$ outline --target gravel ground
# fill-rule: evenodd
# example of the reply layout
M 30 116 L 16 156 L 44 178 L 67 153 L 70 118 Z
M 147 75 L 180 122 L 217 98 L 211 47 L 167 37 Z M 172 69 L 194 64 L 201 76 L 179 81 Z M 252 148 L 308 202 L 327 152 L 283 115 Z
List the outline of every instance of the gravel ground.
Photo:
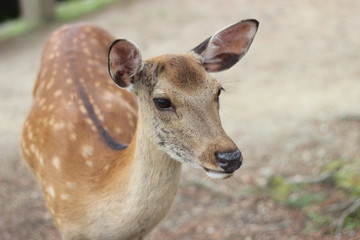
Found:
M 145 58 L 167 53 L 180 53 L 188 51 L 217 30 L 241 19 L 254 18 L 260 21 L 260 28 L 251 48 L 242 61 L 229 71 L 215 75 L 227 90 L 221 100 L 221 110 L 224 127 L 243 152 L 245 159 L 244 165 L 233 178 L 223 181 L 210 180 L 199 170 L 184 166 L 181 183 L 175 203 L 166 218 L 150 235 L 150 239 L 337 239 L 323 231 L 306 233 L 306 216 L 303 211 L 281 204 L 261 192 L 269 175 L 293 176 L 298 175 L 317 176 L 324 165 L 334 159 L 342 159 L 345 163 L 360 158 L 360 32 L 360 2 L 356 0 L 340 1 L 293 1 L 227 0 L 221 1 L 211 0 L 194 2 L 189 0 L 150 1 L 138 0 L 119 3 L 80 19 L 103 27 L 119 38 L 129 38 L 139 45 Z M 31 103 L 31 94 L 39 65 L 42 48 L 47 37 L 61 23 L 53 23 L 24 36 L 0 43 L 0 152 L 0 239 L 7 240 L 27 239 L 32 240 L 60 238 L 45 207 L 41 189 L 22 160 L 19 145 L 22 124 Z M 359 229 L 344 234 L 344 239 L 360 239 Z

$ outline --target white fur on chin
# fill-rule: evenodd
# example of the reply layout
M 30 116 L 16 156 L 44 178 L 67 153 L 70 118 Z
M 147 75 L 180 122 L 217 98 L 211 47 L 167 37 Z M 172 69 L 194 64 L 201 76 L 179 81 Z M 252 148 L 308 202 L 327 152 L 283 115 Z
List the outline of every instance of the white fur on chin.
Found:
M 225 179 L 230 177 L 234 174 L 230 173 L 221 172 L 209 171 L 205 171 L 208 176 L 213 179 Z

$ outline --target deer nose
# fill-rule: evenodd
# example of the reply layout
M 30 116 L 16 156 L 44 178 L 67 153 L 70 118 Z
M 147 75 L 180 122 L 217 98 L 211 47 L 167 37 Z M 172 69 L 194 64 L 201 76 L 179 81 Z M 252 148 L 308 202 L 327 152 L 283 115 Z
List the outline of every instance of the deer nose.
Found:
M 234 150 L 236 151 L 228 152 L 216 152 L 215 154 L 216 160 L 218 164 L 225 172 L 230 173 L 234 172 L 235 170 L 239 169 L 242 163 L 242 155 L 240 151 L 238 150 Z

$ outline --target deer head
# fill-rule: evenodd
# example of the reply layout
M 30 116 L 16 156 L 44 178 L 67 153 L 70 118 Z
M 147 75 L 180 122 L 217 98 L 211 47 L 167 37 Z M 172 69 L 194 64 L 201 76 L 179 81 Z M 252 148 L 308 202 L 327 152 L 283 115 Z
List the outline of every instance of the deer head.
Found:
M 187 54 L 177 55 L 164 55 L 143 61 L 139 47 L 134 43 L 127 40 L 115 40 L 110 48 L 108 66 L 110 76 L 119 87 L 126 88 L 137 96 L 139 104 L 141 124 L 145 135 L 156 145 L 159 150 L 164 152 L 177 161 L 201 168 L 212 178 L 228 178 L 242 165 L 242 157 L 241 153 L 235 144 L 225 132 L 221 124 L 219 113 L 219 97 L 223 89 L 220 83 L 208 73 L 217 72 L 230 68 L 242 58 L 249 48 L 257 31 L 258 25 L 257 20 L 244 20 L 219 31 L 204 41 Z

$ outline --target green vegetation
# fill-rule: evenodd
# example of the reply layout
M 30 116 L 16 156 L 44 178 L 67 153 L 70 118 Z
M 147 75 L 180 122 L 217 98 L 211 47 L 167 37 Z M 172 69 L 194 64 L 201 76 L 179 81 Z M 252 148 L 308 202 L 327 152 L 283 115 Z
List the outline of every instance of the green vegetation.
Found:
M 360 196 L 360 167 L 358 163 L 358 166 L 353 166 L 355 165 L 349 166 L 345 166 L 338 171 L 335 175 L 334 178 L 336 185 L 340 187 L 346 191 L 351 196 Z
M 273 176 L 275 177 L 271 177 L 268 182 L 268 186 L 270 191 L 271 196 L 275 199 L 279 201 L 285 201 L 293 191 L 299 187 L 294 184 L 288 183 L 285 178 L 278 176 Z
M 323 193 L 314 193 L 304 192 L 297 197 L 287 200 L 287 204 L 293 207 L 300 208 L 304 208 L 310 205 L 318 203 L 322 203 L 326 198 L 327 195 Z
M 4 25 L 0 35 L 0 40 L 4 40 L 12 37 L 21 35 L 35 28 L 35 24 L 32 24 L 20 19 L 17 20 L 14 20 L 10 22 L 6 23 L 6 25 Z
M 85 14 L 90 13 L 102 8 L 107 5 L 114 2 L 118 1 L 120 0 L 90 0 L 82 1 L 76 0 L 72 0 L 70 1 L 66 1 L 58 4 L 58 5 L 55 12 L 56 19 L 63 21 L 69 21 L 79 17 Z
M 85 14 L 91 13 L 104 7 L 112 3 L 116 2 L 121 0 L 67 0 L 69 1 L 64 1 L 57 4 L 55 11 L 55 16 L 56 20 L 65 21 L 70 21 L 75 19 Z M 19 36 L 35 28 L 37 24 L 27 22 L 23 20 L 19 19 L 5 23 L 1 30 L 0 35 L 0 40 L 8 39 L 12 37 Z
M 344 228 L 348 230 L 352 230 L 356 229 L 360 227 L 360 208 L 358 208 L 356 212 L 350 215 L 345 219 Z
M 357 215 L 353 216 L 351 216 L 347 217 L 345 221 L 344 228 L 347 230 L 353 230 L 358 228 L 359 226 L 360 228 L 360 214 L 358 211 Z
M 332 223 L 334 220 L 332 216 L 325 214 L 317 213 L 312 211 L 308 211 L 307 214 L 308 220 L 305 225 L 304 233 L 310 234 L 313 233 L 317 233 L 319 230 L 320 229 Z
M 310 234 L 318 232 L 321 229 L 326 229 L 326 232 L 333 234 L 340 234 L 342 230 L 346 231 L 360 229 L 360 161 L 355 160 L 350 162 L 346 162 L 339 160 L 334 160 L 326 166 L 324 168 L 326 178 L 318 178 L 318 180 L 310 179 L 295 182 L 284 177 L 278 176 L 271 177 L 268 181 L 267 191 L 270 197 L 276 200 L 278 203 L 299 209 L 306 214 L 307 218 L 305 225 L 304 233 Z M 334 201 L 328 200 L 333 197 Z

